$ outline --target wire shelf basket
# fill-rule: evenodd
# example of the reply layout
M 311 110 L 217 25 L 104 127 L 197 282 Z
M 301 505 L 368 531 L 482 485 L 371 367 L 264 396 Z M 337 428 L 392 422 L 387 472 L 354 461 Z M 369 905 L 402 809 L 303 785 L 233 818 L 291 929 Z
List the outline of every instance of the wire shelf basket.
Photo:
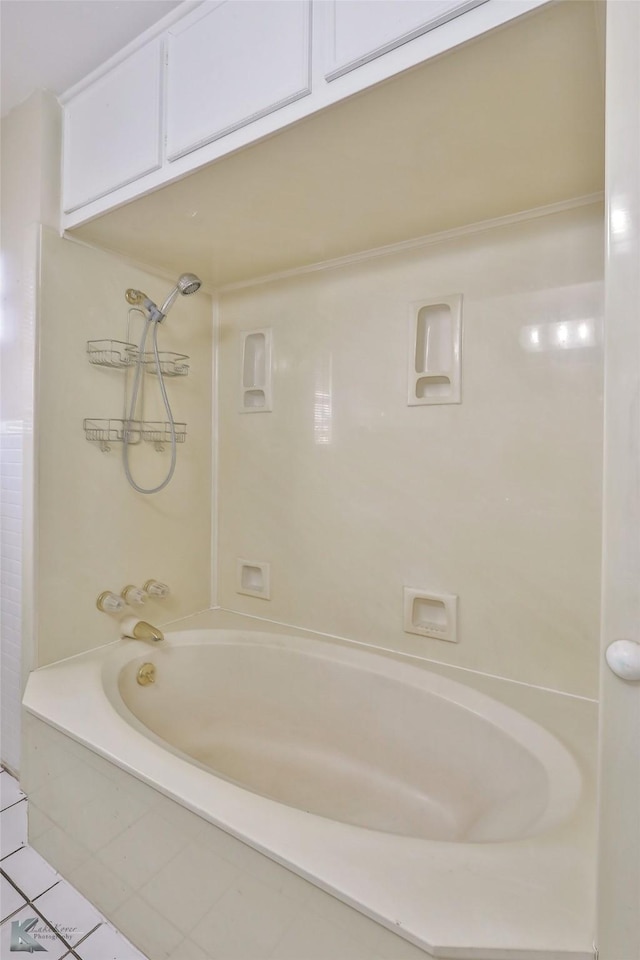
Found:
M 171 427 L 169 422 L 163 422 L 141 421 L 142 435 L 142 439 L 157 444 L 171 443 Z M 181 443 L 185 442 L 186 436 L 186 423 L 174 422 L 176 443 Z
M 125 434 L 125 421 L 121 419 L 85 419 L 83 423 L 86 439 L 90 441 L 94 441 L 102 443 L 122 442 Z M 139 426 L 136 422 L 132 421 L 129 426 L 129 439 L 140 439 L 141 432 Z
M 122 442 L 126 439 L 129 444 L 137 444 L 142 441 L 151 442 L 158 446 L 171 442 L 171 426 L 169 422 L 157 421 L 129 421 L 122 419 L 85 419 L 83 423 L 86 439 L 98 443 L 103 451 L 108 451 L 112 443 Z M 176 442 L 184 443 L 186 439 L 187 425 L 181 422 L 174 423 Z
M 87 341 L 87 354 L 90 363 L 113 368 L 125 368 L 135 364 L 137 356 L 137 347 L 133 344 L 122 341 L 107 339 L 107 340 Z
M 171 377 L 180 376 L 186 376 L 189 371 L 189 365 L 186 361 L 190 359 L 188 355 L 165 351 L 159 351 L 158 355 L 160 363 L 160 367 L 163 375 Z M 157 369 L 155 361 L 155 356 L 153 352 L 148 352 L 143 354 L 143 361 L 149 373 L 157 375 Z
M 108 339 L 87 341 L 87 356 L 91 364 L 113 368 L 128 369 L 134 367 L 141 361 L 141 367 L 136 371 L 135 390 L 137 400 L 136 411 L 140 417 L 144 417 L 144 384 L 147 377 L 138 378 L 141 372 L 170 377 L 185 376 L 189 373 L 188 355 L 168 351 L 158 351 L 158 365 L 155 350 L 141 353 L 139 347 L 130 341 L 131 329 L 128 324 L 126 333 L 127 341 Z M 152 443 L 157 451 L 163 451 L 164 445 L 172 443 L 172 429 L 169 421 L 86 418 L 83 423 L 86 439 L 98 445 L 103 452 L 109 452 L 113 443 L 126 443 L 132 445 L 143 443 Z M 174 423 L 174 434 L 176 443 L 184 443 L 186 439 L 187 423 Z M 124 411 L 128 411 L 127 390 L 127 377 L 124 383 Z

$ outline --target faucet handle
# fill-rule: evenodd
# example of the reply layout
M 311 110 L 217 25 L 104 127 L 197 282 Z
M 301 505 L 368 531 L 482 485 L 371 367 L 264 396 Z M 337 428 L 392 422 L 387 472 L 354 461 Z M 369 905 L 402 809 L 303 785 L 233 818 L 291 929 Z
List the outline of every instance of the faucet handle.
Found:
M 121 596 L 127 605 L 141 605 L 145 603 L 147 598 L 147 594 L 145 590 L 134 586 L 135 585 L 126 585 L 121 592 Z
M 103 591 L 98 597 L 96 601 L 97 608 L 102 612 L 113 614 L 122 612 L 125 607 L 125 600 L 120 596 L 111 591 Z
M 160 599 L 164 599 L 169 596 L 170 592 L 169 586 L 163 583 L 153 579 L 151 579 L 144 584 L 143 589 L 147 595 Z

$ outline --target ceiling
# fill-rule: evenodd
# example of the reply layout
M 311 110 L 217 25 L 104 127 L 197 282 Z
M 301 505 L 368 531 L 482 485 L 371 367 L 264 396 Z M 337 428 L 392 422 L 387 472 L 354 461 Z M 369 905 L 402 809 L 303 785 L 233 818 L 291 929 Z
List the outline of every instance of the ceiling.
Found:
M 179 5 L 179 0 L 0 0 L 0 103 L 2 117 L 37 89 L 47 89 L 59 96 L 100 65 L 138 35 Z
M 207 283 L 217 287 L 602 191 L 604 168 L 604 105 L 602 71 L 601 4 L 572 2 L 541 7 L 533 14 L 298 123 L 272 137 L 218 161 L 181 180 L 74 229 L 72 235 L 170 273 L 197 272 Z

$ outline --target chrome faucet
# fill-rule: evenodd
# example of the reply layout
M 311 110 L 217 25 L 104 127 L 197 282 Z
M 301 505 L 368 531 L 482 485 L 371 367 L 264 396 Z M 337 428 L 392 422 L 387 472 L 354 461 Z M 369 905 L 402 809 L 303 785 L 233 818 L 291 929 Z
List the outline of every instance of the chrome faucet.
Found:
M 142 620 L 137 620 L 133 617 L 126 617 L 121 624 L 123 638 L 128 638 L 156 642 L 164 640 L 164 633 L 158 628 L 153 626 L 147 622 Z

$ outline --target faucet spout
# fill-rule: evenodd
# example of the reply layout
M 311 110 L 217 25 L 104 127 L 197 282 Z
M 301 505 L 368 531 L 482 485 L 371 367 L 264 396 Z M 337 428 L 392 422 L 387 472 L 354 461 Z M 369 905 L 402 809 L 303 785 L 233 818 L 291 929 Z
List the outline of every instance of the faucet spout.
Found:
M 121 625 L 123 633 L 122 634 L 123 638 L 129 638 L 155 642 L 164 640 L 164 634 L 160 629 L 142 620 L 137 620 L 133 617 L 128 617 L 123 620 Z

